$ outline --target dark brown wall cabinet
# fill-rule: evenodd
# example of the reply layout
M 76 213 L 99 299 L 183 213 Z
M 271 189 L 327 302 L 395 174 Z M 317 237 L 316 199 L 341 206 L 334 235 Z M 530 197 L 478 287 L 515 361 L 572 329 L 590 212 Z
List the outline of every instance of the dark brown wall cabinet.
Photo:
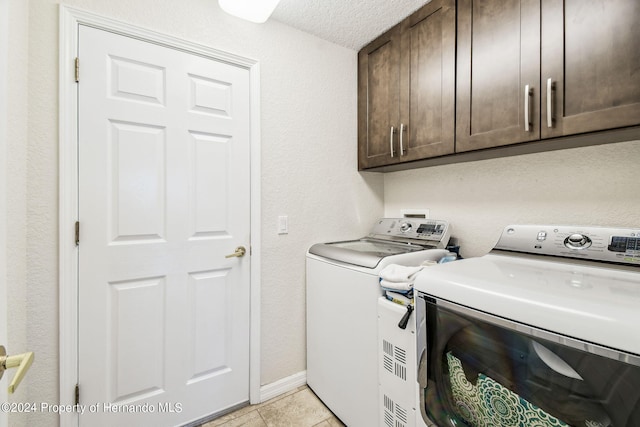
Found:
M 398 170 L 411 160 L 416 165 L 460 161 L 487 157 L 486 153 L 496 153 L 528 147 L 543 150 L 562 148 L 562 137 L 583 134 L 577 141 L 592 145 L 594 138 L 603 143 L 625 128 L 629 130 L 640 129 L 640 0 L 457 0 L 433 0 L 359 52 L 358 151 L 359 169 Z M 504 149 L 480 152 L 475 150 L 504 146 Z M 602 136 L 593 132 L 617 130 Z M 512 145 L 548 139 L 543 143 Z
M 455 124 L 455 0 L 433 0 L 361 50 L 358 57 L 358 106 L 359 170 L 454 153 Z
M 456 153 L 523 142 L 630 126 L 640 125 L 640 25 L 640 2 L 635 0 L 458 0 L 458 12 Z

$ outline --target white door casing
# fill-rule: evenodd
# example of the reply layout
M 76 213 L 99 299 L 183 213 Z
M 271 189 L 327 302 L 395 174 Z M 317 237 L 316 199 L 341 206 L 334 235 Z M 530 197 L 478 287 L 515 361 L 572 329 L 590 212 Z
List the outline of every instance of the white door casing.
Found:
M 162 413 L 157 420 L 147 414 L 138 424 L 169 425 L 187 422 L 245 400 L 248 386 L 252 403 L 259 400 L 259 290 L 258 283 L 259 181 L 256 119 L 248 127 L 249 117 L 257 118 L 257 63 L 108 20 L 62 6 L 61 15 L 65 49 L 61 53 L 62 74 L 69 69 L 74 47 L 79 47 L 81 76 L 79 95 L 80 163 L 79 193 L 73 193 L 73 142 L 78 137 L 70 126 L 74 119 L 62 113 L 61 151 L 61 403 L 73 403 L 74 370 L 79 368 L 81 403 L 151 404 L 177 409 L 178 414 Z M 212 326 L 221 324 L 247 331 L 251 320 L 251 336 L 235 347 L 236 336 L 217 337 L 227 345 L 210 345 L 220 331 Z M 78 202 L 81 233 L 79 252 L 68 243 L 73 204 Z M 237 246 L 252 244 L 253 257 L 224 259 Z M 79 106 L 61 90 L 61 111 L 73 116 Z M 250 378 L 244 377 L 233 363 L 249 365 L 249 341 L 251 345 Z M 66 332 L 65 324 L 72 329 L 79 314 L 79 342 Z M 75 425 L 76 414 L 62 415 L 60 425 Z M 61 85 L 69 96 L 78 90 L 61 76 Z M 83 107 L 90 101 L 97 100 L 95 116 Z M 79 279 L 74 274 L 74 257 L 79 253 Z M 237 225 L 251 222 L 252 236 Z M 250 282 L 252 288 L 227 285 L 232 282 Z M 229 200 L 232 206 L 220 210 L 220 200 Z M 80 300 L 79 312 L 72 307 L 75 296 Z M 241 157 L 246 170 L 232 161 Z M 251 183 L 248 176 L 249 154 L 251 158 Z M 241 374 L 229 383 L 223 378 Z M 128 33 L 137 40 L 113 33 Z M 79 352 L 79 360 L 73 356 L 74 346 Z M 136 423 L 129 413 L 124 420 Z M 93 79 L 103 84 L 92 88 Z M 218 399 L 218 408 L 209 402 Z M 216 182 L 230 186 L 207 185 Z M 245 121 L 238 127 L 237 118 Z

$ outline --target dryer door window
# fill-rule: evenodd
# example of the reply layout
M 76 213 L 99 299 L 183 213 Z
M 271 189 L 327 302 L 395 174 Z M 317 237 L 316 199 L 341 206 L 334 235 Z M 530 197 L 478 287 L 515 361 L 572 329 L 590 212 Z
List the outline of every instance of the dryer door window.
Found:
M 443 426 L 500 427 L 544 427 L 567 426 L 596 427 L 629 427 L 640 426 L 640 369 L 637 356 L 626 355 L 546 332 L 537 330 L 463 307 L 426 298 L 425 330 L 421 333 L 426 333 L 426 377 L 423 401 L 428 423 Z

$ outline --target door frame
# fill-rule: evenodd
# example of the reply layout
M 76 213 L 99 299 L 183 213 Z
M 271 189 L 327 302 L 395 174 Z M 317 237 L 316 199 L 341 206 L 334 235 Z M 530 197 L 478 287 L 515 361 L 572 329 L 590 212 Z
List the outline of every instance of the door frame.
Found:
M 78 90 L 75 80 L 75 60 L 78 50 L 78 31 L 81 24 L 231 64 L 248 70 L 250 82 L 250 237 L 251 260 L 250 281 L 249 399 L 251 404 L 260 402 L 260 284 L 261 249 L 260 158 L 260 67 L 258 61 L 119 21 L 77 8 L 60 5 L 59 72 L 59 274 L 59 334 L 60 404 L 72 406 L 75 402 L 74 392 L 78 378 L 78 248 L 75 244 L 75 223 L 78 219 Z M 60 417 L 60 426 L 78 425 L 78 413 L 63 413 Z

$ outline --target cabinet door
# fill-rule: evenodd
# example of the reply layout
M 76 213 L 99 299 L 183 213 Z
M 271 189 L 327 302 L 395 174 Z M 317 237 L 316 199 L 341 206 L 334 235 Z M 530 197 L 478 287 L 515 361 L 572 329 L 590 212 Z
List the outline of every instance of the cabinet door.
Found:
M 459 0 L 458 7 L 457 95 L 456 151 L 467 151 L 539 139 L 540 43 L 540 0 Z
M 544 89 L 542 97 L 542 138 L 596 131 L 640 124 L 640 2 L 636 0 L 542 0 L 542 37 L 541 76 Z M 552 86 L 548 98 L 547 86 L 550 79 Z
M 455 127 L 455 0 L 433 0 L 403 22 L 402 41 L 400 109 L 399 151 L 402 161 L 421 159 L 454 153 Z
M 400 26 L 398 25 L 361 50 L 358 56 L 358 147 L 359 170 L 396 163 L 400 158 L 397 146 L 398 129 L 399 125 L 400 33 Z

